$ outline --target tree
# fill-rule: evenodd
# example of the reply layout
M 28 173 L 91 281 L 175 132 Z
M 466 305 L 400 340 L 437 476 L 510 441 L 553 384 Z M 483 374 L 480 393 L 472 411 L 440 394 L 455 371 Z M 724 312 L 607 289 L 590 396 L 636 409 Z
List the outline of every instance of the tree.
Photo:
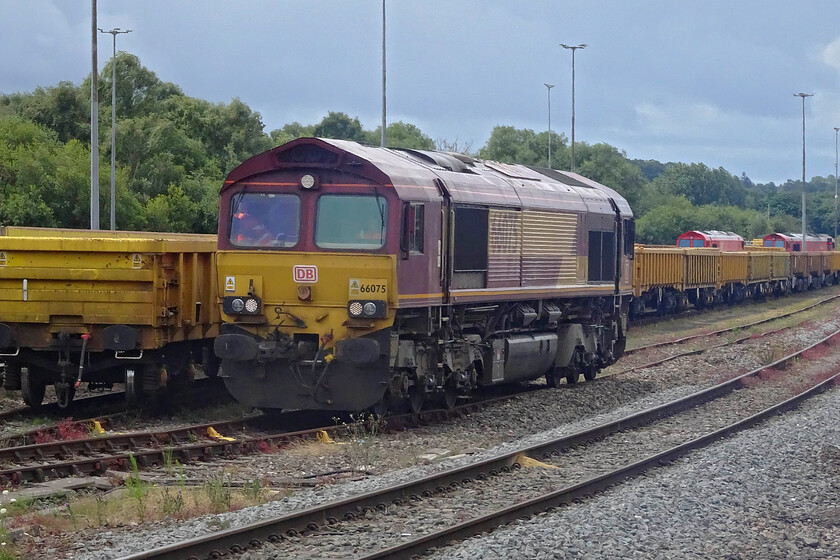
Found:
M 338 112 L 329 112 L 327 116 L 318 124 L 314 128 L 313 132 L 316 137 L 351 140 L 362 142 L 368 140 L 357 117 L 351 118 L 344 113 Z
M 88 140 L 90 135 L 90 107 L 89 92 L 86 96 L 80 88 L 67 81 L 62 81 L 57 86 L 48 88 L 38 87 L 30 94 L 13 94 L 0 96 L 0 106 L 4 105 L 12 109 L 14 113 L 29 119 L 55 132 L 61 141 L 66 142 L 72 139 Z
M 667 168 L 665 172 L 654 180 L 652 185 L 664 193 L 684 196 L 695 205 L 718 204 L 744 207 L 746 198 L 746 191 L 738 178 L 731 175 L 724 169 L 711 170 L 706 165 L 693 163 L 689 164 L 677 163 Z
M 628 200 L 632 207 L 638 202 L 642 189 L 646 182 L 639 168 L 626 159 L 626 155 L 614 147 L 604 143 L 600 143 L 592 146 L 583 145 L 580 154 L 581 161 L 578 173 L 588 178 L 615 189 Z
M 164 101 L 174 96 L 184 96 L 183 91 L 175 84 L 161 81 L 154 72 L 143 66 L 136 55 L 120 51 L 117 55 L 117 85 L 116 98 L 117 102 L 116 113 L 121 118 L 133 118 L 160 112 Z M 110 105 L 111 93 L 111 82 L 113 58 L 106 63 L 98 82 L 99 88 L 99 98 Z M 90 92 L 90 76 L 82 83 L 82 91 Z
M 434 141 L 428 136 L 422 133 L 419 128 L 412 124 L 399 121 L 388 125 L 386 129 L 386 138 L 387 146 L 391 147 L 422 150 L 433 150 L 435 146 Z M 381 144 L 381 124 L 376 130 L 368 134 L 368 143 L 375 145 Z
M 315 136 L 314 129 L 314 125 L 310 125 L 304 126 L 297 122 L 293 122 L 285 125 L 282 128 L 273 130 L 270 134 L 271 142 L 273 146 L 281 145 L 298 138 Z

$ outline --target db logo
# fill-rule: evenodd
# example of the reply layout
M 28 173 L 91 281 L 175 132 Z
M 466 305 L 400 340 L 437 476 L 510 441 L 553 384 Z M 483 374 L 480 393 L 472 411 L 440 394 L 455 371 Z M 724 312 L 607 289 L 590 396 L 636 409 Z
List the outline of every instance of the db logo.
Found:
M 317 283 L 318 279 L 318 270 L 316 265 L 295 265 L 293 268 L 293 278 L 295 282 L 302 283 Z

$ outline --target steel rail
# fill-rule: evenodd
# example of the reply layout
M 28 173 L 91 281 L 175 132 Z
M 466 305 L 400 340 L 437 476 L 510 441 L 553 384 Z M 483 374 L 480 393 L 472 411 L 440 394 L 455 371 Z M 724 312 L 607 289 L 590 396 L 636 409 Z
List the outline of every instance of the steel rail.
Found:
M 405 543 L 359 557 L 359 560 L 401 559 L 409 558 L 453 541 L 466 539 L 497 528 L 502 525 L 582 499 L 609 488 L 625 480 L 675 460 L 693 451 L 707 446 L 733 434 L 756 425 L 770 417 L 793 409 L 806 399 L 828 389 L 840 379 L 840 371 L 815 386 L 787 400 L 772 406 L 747 418 L 738 421 L 712 432 L 615 470 L 579 483 L 479 517 Z
M 302 430 L 259 433 L 255 435 L 236 433 L 266 420 L 264 415 L 247 418 L 216 421 L 164 430 L 125 433 L 4 448 L 0 448 L 0 465 L 14 464 L 0 469 L 0 479 L 18 483 L 81 475 L 100 474 L 109 468 L 127 469 L 133 456 L 140 468 L 177 459 L 183 463 L 258 452 L 262 442 L 270 442 L 276 445 L 304 439 L 316 439 L 319 432 L 335 434 L 347 431 L 350 426 L 339 424 L 307 428 Z M 435 409 L 386 417 L 381 419 L 390 429 L 403 429 L 406 424 L 439 421 L 544 388 L 535 386 L 524 388 L 513 394 L 466 403 L 451 409 Z M 233 441 L 214 439 L 206 434 L 211 427 L 223 430 L 227 436 L 235 436 Z
M 781 332 L 794 327 L 780 327 L 780 328 L 753 335 L 749 335 L 719 344 L 702 348 L 682 352 L 663 358 L 637 366 L 630 367 L 626 369 L 605 375 L 602 377 L 609 377 L 621 375 L 634 371 L 650 368 L 683 357 L 702 354 L 708 351 L 738 344 L 751 340 L 753 340 Z
M 264 541 L 279 542 L 284 534 L 295 535 L 334 524 L 341 518 L 354 518 L 358 513 L 386 508 L 389 502 L 399 504 L 426 493 L 442 492 L 447 488 L 517 468 L 520 456 L 547 458 L 559 455 L 563 450 L 605 437 L 611 434 L 659 419 L 726 394 L 741 386 L 744 380 L 767 370 L 783 366 L 817 346 L 831 342 L 840 336 L 839 330 L 807 347 L 766 365 L 714 386 L 675 400 L 590 429 L 539 444 L 523 447 L 505 454 L 423 477 L 412 481 L 297 511 L 274 518 L 123 557 L 121 560 L 171 560 L 189 558 L 218 557 L 228 552 L 239 553 Z M 625 467 L 613 478 L 605 475 L 558 492 L 513 507 L 452 528 L 440 536 L 429 535 L 418 540 L 417 549 L 409 542 L 365 558 L 407 557 L 450 540 L 473 535 L 516 518 L 543 510 L 548 506 L 543 504 L 561 503 L 586 495 L 615 481 L 640 472 L 687 451 L 709 443 L 734 430 L 733 426 L 750 426 L 773 413 L 784 405 L 792 406 L 813 393 L 812 389 L 792 399 L 722 430 Z M 836 375 L 816 387 L 826 388 Z
M 746 329 L 766 323 L 786 318 L 813 309 L 836 299 L 840 298 L 840 293 L 823 299 L 805 307 L 789 312 L 742 325 L 732 327 L 688 336 L 628 349 L 624 353 L 625 356 L 642 351 L 669 345 L 680 344 L 695 339 L 716 336 L 738 330 Z

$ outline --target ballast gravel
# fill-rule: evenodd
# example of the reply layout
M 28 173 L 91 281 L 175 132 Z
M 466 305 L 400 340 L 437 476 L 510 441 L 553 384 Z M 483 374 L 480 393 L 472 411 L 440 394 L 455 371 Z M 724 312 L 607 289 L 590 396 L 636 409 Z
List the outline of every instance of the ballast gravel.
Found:
M 359 481 L 301 491 L 285 499 L 244 510 L 183 521 L 167 521 L 131 528 L 88 530 L 66 549 L 45 551 L 48 557 L 93 560 L 116 558 L 226 528 L 240 526 L 273 516 L 393 484 L 511 450 L 524 442 L 534 443 L 628 415 L 646 407 L 667 402 L 770 361 L 768 357 L 788 346 L 801 347 L 837 329 L 840 317 L 835 316 L 771 340 L 761 339 L 732 348 L 716 349 L 703 356 L 683 358 L 656 367 L 596 383 L 524 395 L 457 420 L 377 438 L 379 458 L 388 469 L 400 465 L 389 456 L 402 452 L 408 446 L 420 452 L 431 447 L 459 450 L 471 444 L 492 449 L 473 456 L 395 471 Z M 606 557 L 599 547 L 602 539 L 589 540 L 590 512 L 573 521 L 559 525 L 547 521 L 546 531 L 567 538 L 572 527 L 582 534 L 580 542 L 564 541 L 557 547 L 538 547 L 518 537 L 483 550 L 481 543 L 460 558 L 573 558 Z M 637 546 L 636 538 L 645 539 L 644 532 L 653 521 L 638 522 L 653 504 L 643 499 L 639 505 L 628 502 L 632 515 L 617 503 L 606 505 L 593 518 L 618 528 L 605 550 L 616 550 L 614 558 L 647 557 L 694 558 L 683 551 L 649 552 L 636 548 L 621 548 L 622 543 Z M 717 541 L 714 511 L 730 508 L 723 514 L 728 524 L 738 523 L 743 514 L 726 500 L 707 502 L 698 498 L 690 503 L 697 505 L 691 516 L 701 524 L 710 519 L 705 539 Z M 311 471 L 318 458 L 309 457 L 309 463 L 291 464 L 287 453 L 243 458 L 257 473 Z M 765 441 L 755 462 L 768 465 L 767 470 L 784 471 L 784 461 L 763 459 L 764 450 L 779 450 L 787 444 Z M 260 549 L 248 552 L 243 559 L 275 558 L 275 552 Z M 697 467 L 698 489 L 718 475 Z M 795 448 L 801 434 L 780 428 L 772 437 L 791 438 Z M 663 533 L 688 533 L 687 520 L 681 519 Z M 800 489 L 790 486 L 797 500 L 813 501 L 811 494 L 794 493 Z M 788 529 L 788 540 L 795 541 L 802 531 Z M 789 477 L 796 480 L 803 468 L 797 463 Z M 835 431 L 831 442 L 826 444 L 829 451 L 839 446 Z M 613 491 L 618 492 L 646 481 L 641 479 Z M 817 479 L 826 484 L 829 477 L 823 472 Z M 220 468 L 207 464 L 207 473 Z M 835 416 L 839 399 L 834 397 Z M 807 545 L 806 553 L 818 550 Z M 747 554 L 730 558 L 757 557 Z M 674 542 L 673 537 L 662 537 L 667 542 Z M 560 425 L 546 434 L 540 432 Z M 691 489 L 696 485 L 689 483 L 684 488 Z M 720 557 L 712 552 L 706 557 Z M 623 519 L 612 520 L 613 514 Z
M 835 389 L 806 403 L 800 410 L 695 453 L 673 465 L 634 480 L 579 505 L 567 507 L 437 552 L 439 558 L 732 558 L 840 558 L 840 510 L 835 500 L 840 493 L 840 390 Z M 236 526 L 329 500 L 339 499 L 468 461 L 463 460 L 391 473 L 372 479 L 297 494 L 284 500 L 245 510 L 180 523 L 146 527 L 120 536 L 121 545 L 114 547 L 107 533 L 86 542 L 75 559 L 108 559 L 148 549 L 150 543 L 160 546 L 222 528 Z M 283 557 L 273 546 L 247 552 L 241 560 L 254 560 Z M 628 410 L 619 410 L 555 432 L 569 432 L 625 414 Z M 545 434 L 527 438 L 534 442 L 545 439 Z M 503 445 L 492 454 L 500 453 L 514 445 Z
M 432 557 L 443 560 L 514 558 L 543 559 L 590 558 L 606 559 L 647 558 L 691 559 L 714 558 L 737 560 L 758 559 L 840 559 L 840 392 L 837 388 L 806 403 L 801 409 L 685 457 L 669 467 L 659 469 L 578 505 L 565 507 L 437 551 Z

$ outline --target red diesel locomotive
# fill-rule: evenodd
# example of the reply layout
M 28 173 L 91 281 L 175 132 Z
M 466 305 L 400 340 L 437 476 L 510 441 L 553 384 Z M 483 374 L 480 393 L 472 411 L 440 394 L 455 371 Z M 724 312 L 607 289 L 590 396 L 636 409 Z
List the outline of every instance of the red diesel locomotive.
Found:
M 265 409 L 383 410 L 407 406 L 416 411 L 432 398 L 449 406 L 478 387 L 546 377 L 550 384 L 594 378 L 599 369 L 616 361 L 624 352 L 632 274 L 634 223 L 629 205 L 617 192 L 574 173 L 484 161 L 459 154 L 366 146 L 350 141 L 301 138 L 251 158 L 230 173 L 221 191 L 218 266 L 223 322 L 215 349 L 228 390 L 241 402 Z

